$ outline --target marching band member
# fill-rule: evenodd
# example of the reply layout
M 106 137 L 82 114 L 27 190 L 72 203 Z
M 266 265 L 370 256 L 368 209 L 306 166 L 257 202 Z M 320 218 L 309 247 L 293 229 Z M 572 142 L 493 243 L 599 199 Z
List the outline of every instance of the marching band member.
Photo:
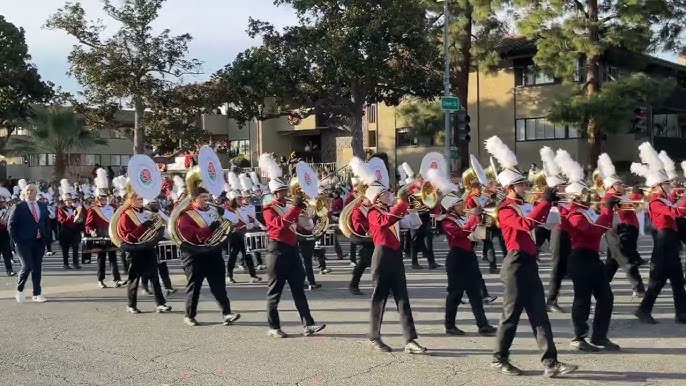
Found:
M 456 327 L 455 321 L 459 304 L 466 291 L 480 335 L 490 335 L 496 333 L 496 328 L 490 325 L 484 311 L 482 299 L 479 265 L 473 246 L 470 234 L 481 222 L 481 208 L 477 207 L 471 211 L 471 216 L 466 216 L 464 202 L 456 186 L 450 183 L 446 178 L 439 175 L 433 171 L 429 171 L 428 180 L 439 190 L 445 194 L 440 203 L 446 213 L 441 216 L 441 224 L 450 249 L 446 259 L 446 270 L 448 278 L 448 292 L 445 305 L 445 327 L 447 335 L 465 335 L 464 331 Z
M 157 269 L 159 277 L 163 287 L 164 292 L 167 296 L 176 292 L 176 290 L 172 285 L 168 266 L 166 261 L 158 257 Z M 152 200 L 144 200 L 143 203 L 145 209 L 157 215 L 163 220 L 164 224 L 167 224 L 169 218 L 161 207 L 159 202 L 156 198 Z M 142 277 L 141 282 L 142 292 L 148 294 L 152 294 L 149 288 L 149 277 Z M 168 233 L 165 226 L 165 237 L 167 238 Z
M 356 199 L 357 190 L 357 186 L 360 180 L 356 177 L 351 177 L 351 188 L 344 201 L 344 207 Z M 354 240 L 350 240 L 350 246 L 349 257 L 351 264 L 349 265 L 353 266 L 357 264 L 357 244 Z
M 500 274 L 504 287 L 503 310 L 498 328 L 492 366 L 500 372 L 509 375 L 519 375 L 522 371 L 510 363 L 509 357 L 511 344 L 515 336 L 522 311 L 526 311 L 540 350 L 544 353 L 541 358 L 544 369 L 544 376 L 551 377 L 569 373 L 577 369 L 577 366 L 559 362 L 550 324 L 546 311 L 543 286 L 538 274 L 537 251 L 532 232 L 537 224 L 544 223 L 553 203 L 559 201 L 556 190 L 547 188 L 544 193 L 544 200 L 528 213 L 524 212 L 521 207 L 524 203 L 524 196 L 528 183 L 527 179 L 516 169 L 517 163 L 516 155 L 495 135 L 486 141 L 486 150 L 497 159 L 503 170 L 497 175 L 497 180 L 506 192 L 506 198 L 499 207 L 498 218 L 507 247 L 508 253 L 504 260 Z
M 571 248 L 570 225 L 567 219 L 568 207 L 559 203 L 556 206 L 560 216 L 560 223 L 555 225 L 550 234 L 550 244 L 552 264 L 551 274 L 548 285 L 548 293 L 546 303 L 547 310 L 562 313 L 567 312 L 557 304 L 562 281 L 568 273 L 568 259 L 571 252 Z M 553 156 L 552 160 L 546 156 L 545 167 L 552 172 L 549 177 L 552 182 L 548 184 L 548 187 L 554 186 L 558 189 L 566 185 L 566 181 L 559 169 L 559 161 L 568 162 L 570 157 L 568 152 L 558 154 Z
M 303 335 L 308 336 L 325 329 L 325 325 L 316 325 L 311 315 L 304 289 L 305 273 L 298 251 L 296 234 L 294 230 L 295 224 L 301 212 L 306 205 L 302 195 L 293 198 L 290 207 L 286 207 L 286 198 L 288 191 L 288 187 L 281 178 L 282 172 L 280 167 L 268 153 L 260 155 L 259 162 L 260 169 L 266 172 L 270 179 L 269 188 L 275 199 L 263 208 L 264 221 L 268 231 L 270 241 L 268 258 L 269 282 L 267 297 L 268 322 L 270 328 L 268 335 L 277 338 L 283 338 L 288 336 L 281 329 L 278 307 L 285 284 L 288 280 L 294 302 L 304 326 Z
M 249 217 L 249 212 L 247 208 L 242 205 L 243 200 L 240 193 L 233 190 L 227 193 L 229 209 L 236 217 L 237 223 L 233 230 L 229 236 L 229 241 L 230 253 L 227 265 L 227 278 L 232 283 L 236 283 L 233 274 L 239 252 L 243 257 L 244 263 L 251 278 L 250 283 L 256 283 L 262 281 L 261 277 L 257 276 L 253 259 L 250 257 L 246 257 L 245 234 L 254 228 L 254 224 Z M 231 175 L 236 176 L 231 171 Z M 240 182 L 237 186 L 240 187 Z
M 686 323 L 686 292 L 684 288 L 684 278 L 679 255 L 679 243 L 675 218 L 686 216 L 686 201 L 682 199 L 674 205 L 667 200 L 671 187 L 662 162 L 650 143 L 646 142 L 639 146 L 639 154 L 642 162 L 648 165 L 635 163 L 630 166 L 632 172 L 646 179 L 646 185 L 651 188 L 651 195 L 649 201 L 649 212 L 652 223 L 656 230 L 655 244 L 651 258 L 650 278 L 645 295 L 635 313 L 636 317 L 643 323 L 656 324 L 651 314 L 655 302 L 668 278 L 672 288 L 675 310 L 675 322 L 680 323 Z
M 249 175 L 243 174 L 239 175 L 239 179 L 243 188 L 242 197 L 242 205 L 247 211 L 247 219 L 251 224 L 251 226 L 247 228 L 254 231 L 258 229 L 265 232 L 266 228 L 258 219 L 256 207 L 253 202 L 261 204 L 259 199 L 261 196 L 260 188 L 254 183 L 252 175 L 259 181 L 255 172 L 251 172 Z M 254 263 L 257 264 L 256 269 L 257 271 L 265 269 L 261 255 L 259 251 L 252 250 L 251 253 Z M 242 264 L 246 264 L 243 261 Z
M 170 311 L 171 307 L 166 304 L 166 300 L 162 292 L 157 271 L 156 245 L 139 244 L 143 235 L 155 226 L 155 222 L 151 217 L 151 212 L 145 210 L 143 203 L 143 197 L 131 189 L 124 204 L 127 207 L 119 218 L 117 224 L 117 233 L 122 239 L 122 251 L 126 252 L 130 261 L 130 266 L 128 272 L 128 286 L 127 291 L 128 303 L 127 312 L 138 315 L 141 311 L 137 307 L 137 294 L 140 278 L 147 277 L 151 280 L 156 305 L 155 312 L 162 313 Z
M 429 208 L 417 201 L 417 207 L 406 215 L 410 218 L 412 226 L 410 228 L 412 265 L 413 269 L 420 269 L 424 268 L 418 263 L 418 257 L 419 251 L 426 258 L 429 265 L 429 269 L 435 269 L 439 267 L 432 252 L 433 248 L 429 246 L 430 241 L 429 236 L 431 225 L 430 213 Z M 419 174 L 415 175 L 409 164 L 406 162 L 400 166 L 399 170 L 403 170 L 406 176 L 405 183 L 413 185 L 413 189 L 421 187 L 423 183 L 423 177 Z
M 579 350 L 593 352 L 598 350 L 599 345 L 610 351 L 617 351 L 621 348 L 607 338 L 612 311 L 614 298 L 604 265 L 599 256 L 600 240 L 603 234 L 611 228 L 613 220 L 613 210 L 621 200 L 615 196 L 609 197 L 604 203 L 599 216 L 591 206 L 591 190 L 584 181 L 584 169 L 570 157 L 556 158 L 569 183 L 564 190 L 571 202 L 567 216 L 567 220 L 570 226 L 571 250 L 569 257 L 569 272 L 574 288 L 574 297 L 572 309 L 572 319 L 574 330 L 574 336 L 571 345 Z M 591 296 L 596 299 L 593 324 L 593 333 L 589 344 L 586 340 L 589 331 L 588 320 L 591 308 Z M 557 150 L 559 154 L 567 151 Z
M 0 187 L 0 254 L 2 254 L 7 276 L 14 276 L 17 274 L 13 269 L 12 260 L 13 256 L 11 247 L 11 243 L 9 233 L 7 226 L 10 214 L 10 210 L 5 201 L 11 197 L 10 191 L 3 187 Z
M 48 192 L 39 193 L 39 202 L 45 204 L 49 214 L 48 223 L 49 233 L 45 239 L 46 243 L 46 256 L 51 256 L 54 254 L 52 250 L 52 244 L 55 239 L 56 234 L 56 230 L 55 223 L 57 222 L 56 217 L 56 208 L 53 201 L 53 196 Z
M 612 281 L 619 267 L 623 269 L 633 288 L 633 296 L 640 297 L 644 296 L 645 288 L 638 267 L 641 260 L 638 250 L 639 222 L 635 211 L 618 209 L 619 223 L 606 233 L 606 240 L 608 245 L 605 266 L 609 280 Z M 625 193 L 624 186 L 616 174 L 612 159 L 604 152 L 598 159 L 598 168 L 605 190 L 604 202 L 614 197 L 621 199 Z
M 381 328 L 384 310 L 388 296 L 392 293 L 395 300 L 400 317 L 400 321 L 406 345 L 404 351 L 411 354 L 425 354 L 428 350 L 415 341 L 418 337 L 415 328 L 408 293 L 400 243 L 398 222 L 406 213 L 409 208 L 409 198 L 411 186 L 406 185 L 398 191 L 398 199 L 394 206 L 390 208 L 390 191 L 377 180 L 366 189 L 365 197 L 373 204 L 369 210 L 367 215 L 369 222 L 369 232 L 372 237 L 375 247 L 372 257 L 372 275 L 374 286 L 371 302 L 370 315 L 370 328 L 369 339 L 374 349 L 385 352 L 392 352 L 391 348 L 381 340 Z
M 349 290 L 354 295 L 364 295 L 359 288 L 359 283 L 364 272 L 371 264 L 371 260 L 374 249 L 374 245 L 373 241 L 369 236 L 369 221 L 367 217 L 370 208 L 372 204 L 362 193 L 359 184 L 369 185 L 376 180 L 375 176 L 369 165 L 357 157 L 353 157 L 350 163 L 351 170 L 358 178 L 350 179 L 357 184 L 353 187 L 352 191 L 360 195 L 359 202 L 352 210 L 350 215 L 353 233 L 350 238 L 351 245 L 359 246 L 359 256 L 353 269 L 352 276 L 349 286 Z M 351 257 L 354 249 L 351 246 Z M 353 201 L 349 201 L 347 205 Z
M 108 194 L 109 182 L 107 178 L 107 171 L 103 168 L 99 168 L 96 172 L 95 182 L 98 190 L 98 197 L 95 205 L 88 209 L 85 224 L 85 231 L 92 237 L 109 237 L 109 223 L 115 211 L 114 207 L 108 205 Z M 104 282 L 106 263 L 108 259 L 111 266 L 114 286 L 118 288 L 122 285 L 121 279 L 118 267 L 116 250 L 103 251 L 97 253 L 98 270 L 97 274 L 98 284 L 100 288 L 108 288 Z
M 81 232 L 85 218 L 84 219 L 83 206 L 75 204 L 74 195 L 74 189 L 69 184 L 67 179 L 62 179 L 60 183 L 63 205 L 58 209 L 57 214 L 58 221 L 61 225 L 60 236 L 60 244 L 63 255 L 63 265 L 65 269 L 71 269 L 69 262 L 69 253 L 72 252 L 73 265 L 75 269 L 81 269 L 79 262 L 79 249 L 81 238 Z
M 232 312 L 228 295 L 226 289 L 226 280 L 221 245 L 206 247 L 198 250 L 181 244 L 181 248 L 183 260 L 183 267 L 187 280 L 184 323 L 189 326 L 199 326 L 196 319 L 198 302 L 203 282 L 206 278 L 211 291 L 221 309 L 223 321 L 223 325 L 227 326 L 232 324 L 240 318 L 241 314 Z M 224 211 L 215 209 L 210 206 L 211 195 L 206 189 L 200 186 L 186 186 L 193 202 L 178 217 L 178 232 L 184 239 L 199 245 L 205 243 L 221 225 L 216 216 L 224 216 Z

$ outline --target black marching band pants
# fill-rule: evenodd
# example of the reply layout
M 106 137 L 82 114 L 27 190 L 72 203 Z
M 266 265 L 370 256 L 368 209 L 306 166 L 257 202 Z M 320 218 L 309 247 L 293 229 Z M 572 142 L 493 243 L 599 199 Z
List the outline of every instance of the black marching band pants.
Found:
M 499 241 L 499 245 L 504 256 L 507 254 L 507 251 L 504 239 L 501 232 L 500 228 L 496 226 L 488 226 L 486 232 L 486 237 L 483 241 L 483 256 L 488 260 L 490 269 L 497 269 L 497 258 L 495 252 L 494 246 L 493 239 L 497 237 Z
M 607 244 L 607 258 L 605 264 L 606 274 L 611 282 L 620 266 L 624 271 L 627 278 L 632 285 L 634 291 L 641 293 L 645 290 L 643 282 L 639 272 L 638 264 L 641 258 L 637 250 L 638 246 L 637 242 L 639 234 L 638 228 L 625 224 L 619 224 L 605 233 Z
M 553 366 L 557 361 L 557 352 L 552 333 L 551 325 L 547 314 L 543 286 L 538 273 L 537 257 L 514 249 L 506 255 L 499 275 L 504 286 L 503 303 L 503 310 L 497 331 L 496 340 L 496 345 L 493 355 L 493 362 L 501 362 L 509 360 L 510 349 L 517 330 L 522 311 L 526 311 L 532 330 L 540 351 L 542 352 L 541 361 L 547 367 Z
M 246 259 L 245 233 L 241 232 L 231 232 L 228 237 L 229 249 L 229 258 L 227 264 L 227 274 L 231 279 L 233 276 L 239 252 L 242 255 L 245 266 L 248 270 L 250 276 L 255 278 L 256 274 L 253 258 L 248 257 Z M 221 255 L 221 248 L 220 253 Z
M 567 274 L 568 262 L 568 258 L 571 251 L 571 239 L 568 233 L 558 228 L 551 229 L 550 240 L 550 244 L 552 263 L 551 275 L 548 287 L 548 292 L 547 303 L 556 303 L 559 295 L 562 281 Z
M 372 255 L 375 247 L 373 243 L 368 241 L 359 241 L 355 243 L 359 248 L 359 259 L 356 258 L 356 265 L 353 269 L 351 281 L 349 285 L 350 288 L 359 288 L 359 284 L 362 276 L 364 272 L 371 264 Z
M 106 265 L 108 259 L 111 265 L 113 280 L 116 281 L 120 281 L 121 279 L 117 259 L 117 251 L 109 251 L 105 252 L 99 252 L 97 255 L 98 270 L 97 271 L 97 281 L 104 281 L 105 277 Z
M 133 252 L 126 253 L 130 259 L 128 274 L 128 284 L 127 288 L 128 298 L 128 306 L 136 309 L 137 303 L 138 286 L 141 278 L 148 278 L 152 285 L 156 306 L 164 305 L 166 300 L 162 292 L 158 277 L 156 252 L 154 248 L 148 248 Z
M 219 246 L 207 252 L 191 255 L 184 252 L 182 259 L 183 269 L 187 279 L 185 303 L 185 317 L 194 318 L 197 314 L 198 303 L 203 281 L 207 279 L 210 290 L 221 309 L 222 315 L 227 315 L 231 313 L 230 301 L 227 293 L 226 284 L 226 275 L 222 253 L 222 248 Z
M 0 231 L 0 253 L 2 256 L 5 268 L 8 273 L 13 271 L 13 260 L 12 262 L 13 257 L 11 243 L 9 233 L 8 231 Z
M 435 258 L 433 254 L 433 234 L 432 234 L 430 213 L 426 212 L 419 213 L 422 225 L 418 228 L 409 230 L 411 240 L 410 251 L 413 265 L 418 265 L 418 255 L 421 251 L 424 258 L 425 257 L 430 266 L 435 265 Z
M 676 318 L 680 320 L 686 320 L 686 293 L 684 279 L 679 253 L 680 247 L 677 232 L 670 229 L 656 231 L 655 238 L 656 242 L 651 257 L 649 280 L 648 286 L 644 297 L 639 307 L 639 310 L 646 313 L 651 313 L 655 302 L 666 282 L 669 279 L 672 289 Z
M 613 295 L 603 262 L 600 260 L 598 252 L 590 249 L 573 249 L 570 254 L 568 262 L 568 270 L 573 283 L 574 295 L 571 314 L 575 339 L 587 338 L 589 329 L 588 323 L 591 307 L 591 297 L 593 296 L 596 300 L 591 341 L 602 340 L 607 338 L 614 300 Z
M 288 282 L 294 302 L 304 326 L 314 325 L 314 321 L 311 315 L 304 289 L 305 274 L 302 261 L 297 246 L 291 246 L 282 242 L 270 240 L 268 247 L 268 262 L 269 280 L 267 296 L 267 302 L 268 322 L 271 329 L 280 329 L 281 326 L 278 311 L 278 307 L 285 284 Z
M 540 252 L 541 248 L 546 241 L 548 241 L 550 247 L 551 234 L 551 230 L 543 226 L 536 226 L 534 230 L 535 242 L 537 247 Z
M 401 249 L 395 250 L 383 245 L 376 245 L 372 257 L 371 270 L 373 282 L 373 292 L 371 302 L 369 340 L 377 340 L 381 338 L 381 326 L 388 297 L 392 292 L 400 317 L 400 321 L 406 343 L 418 339 L 411 310 Z
M 163 288 L 169 290 L 173 288 L 170 277 L 169 269 L 167 265 L 166 261 L 159 261 L 157 266 L 158 270 L 159 279 L 161 280 Z M 141 278 L 141 285 L 145 291 L 149 292 L 149 278 Z
M 446 259 L 446 269 L 448 280 L 447 294 L 445 308 L 445 329 L 456 328 L 455 323 L 458 307 L 465 292 L 466 292 L 475 318 L 476 323 L 479 328 L 485 327 L 489 324 L 483 307 L 481 283 L 479 280 L 479 266 L 476 253 L 456 247 L 450 249 Z
M 316 280 L 314 276 L 313 265 L 313 258 L 315 247 L 315 241 L 314 237 L 306 238 L 302 237 L 298 237 L 298 243 L 299 251 L 302 257 L 302 263 L 304 267 L 305 275 L 307 282 L 311 285 L 316 284 Z
M 81 236 L 80 229 L 71 229 L 62 225 L 60 235 L 60 240 L 59 240 L 63 255 L 63 264 L 65 267 L 69 265 L 69 252 L 72 251 L 72 260 L 74 266 L 79 266 L 79 249 L 81 240 Z

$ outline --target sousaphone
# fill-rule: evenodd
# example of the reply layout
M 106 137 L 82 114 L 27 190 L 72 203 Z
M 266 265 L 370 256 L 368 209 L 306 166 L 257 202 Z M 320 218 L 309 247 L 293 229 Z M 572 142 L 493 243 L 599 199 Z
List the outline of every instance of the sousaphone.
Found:
M 296 175 L 291 180 L 289 184 L 289 189 L 292 199 L 298 196 L 302 196 L 307 204 L 306 212 L 316 219 L 314 228 L 312 231 L 312 236 L 319 238 L 328 230 L 329 223 L 328 210 L 328 202 L 326 199 L 319 197 L 319 181 L 317 173 L 311 167 L 307 162 L 299 161 L 296 165 Z M 297 234 L 302 237 L 308 237 L 311 235 L 301 234 Z

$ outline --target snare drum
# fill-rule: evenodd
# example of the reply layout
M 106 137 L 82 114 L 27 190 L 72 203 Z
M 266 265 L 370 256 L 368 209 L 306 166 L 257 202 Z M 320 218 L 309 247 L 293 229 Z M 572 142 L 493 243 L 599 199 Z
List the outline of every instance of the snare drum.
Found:
M 249 232 L 245 234 L 244 239 L 246 250 L 246 252 L 257 251 L 262 251 L 267 249 L 268 243 L 268 232 Z
M 164 261 L 180 259 L 179 249 L 177 245 L 175 245 L 172 241 L 168 240 L 163 240 L 158 243 L 157 247 L 157 251 L 158 261 Z
M 336 235 L 334 230 L 329 229 L 324 235 L 322 235 L 321 241 L 321 245 L 324 246 L 333 246 L 335 243 L 335 239 Z
M 94 253 L 114 251 L 119 249 L 112 243 L 110 238 L 106 237 L 86 237 L 81 240 L 81 245 L 82 253 Z

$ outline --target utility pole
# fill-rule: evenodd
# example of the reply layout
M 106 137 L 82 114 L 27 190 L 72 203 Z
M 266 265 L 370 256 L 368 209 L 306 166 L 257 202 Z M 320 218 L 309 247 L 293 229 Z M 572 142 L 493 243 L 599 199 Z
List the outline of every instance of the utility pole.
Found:
M 450 64 L 449 49 L 450 45 L 449 40 L 449 23 L 450 17 L 449 13 L 448 0 L 442 0 L 444 4 L 444 96 L 447 97 L 451 95 L 450 88 L 451 88 L 450 81 Z M 451 173 L 452 160 L 451 155 L 451 142 L 452 138 L 451 131 L 451 113 L 448 109 L 443 112 L 445 116 L 444 121 L 445 145 L 445 153 L 448 177 L 450 177 Z

